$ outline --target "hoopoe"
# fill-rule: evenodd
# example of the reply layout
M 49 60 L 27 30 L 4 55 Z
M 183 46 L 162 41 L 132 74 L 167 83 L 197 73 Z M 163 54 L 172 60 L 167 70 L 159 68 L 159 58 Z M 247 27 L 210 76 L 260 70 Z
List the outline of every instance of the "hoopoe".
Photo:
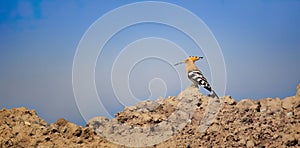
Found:
M 196 61 L 203 58 L 204 57 L 190 56 L 188 58 L 181 62 L 175 64 L 174 66 L 176 66 L 180 64 L 186 64 L 186 70 L 188 77 L 193 83 L 193 85 L 197 87 L 199 84 L 202 88 L 203 87 L 211 93 L 209 96 L 215 98 L 215 97 L 219 99 L 219 98 L 212 88 L 211 87 L 207 80 L 203 75 L 202 73 L 194 63 Z

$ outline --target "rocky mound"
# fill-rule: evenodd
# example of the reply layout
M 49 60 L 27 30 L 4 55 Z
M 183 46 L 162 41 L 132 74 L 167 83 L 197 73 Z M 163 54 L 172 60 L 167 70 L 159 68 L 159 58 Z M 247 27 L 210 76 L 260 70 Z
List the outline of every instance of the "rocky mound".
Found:
M 36 111 L 27 109 L 22 107 L 23 108 L 16 108 L 9 110 L 3 108 L 0 112 L 0 148 L 13 147 L 19 148 L 24 147 L 87 147 L 98 147 L 96 146 L 105 147 L 105 146 L 112 147 L 117 147 L 117 146 L 98 136 L 94 133 L 92 129 L 85 127 L 78 126 L 61 118 L 62 119 L 58 119 L 56 123 L 50 124 L 44 121 L 44 120 L 37 116 Z
M 194 91 L 193 88 L 186 88 L 191 94 L 182 94 L 176 97 L 160 98 L 154 101 L 139 102 L 136 106 L 126 107 L 123 111 L 116 114 L 114 119 L 110 120 L 103 117 L 98 117 L 91 119 L 86 127 L 78 126 L 63 119 L 59 119 L 56 123 L 51 124 L 47 123 L 37 115 L 35 111 L 24 108 L 17 108 L 9 110 L 3 108 L 0 112 L 0 147 L 127 147 L 125 146 L 112 143 L 107 140 L 106 134 L 119 132 L 119 135 L 125 134 L 131 131 L 139 134 L 146 133 L 151 135 L 144 134 L 143 136 L 149 136 L 143 140 L 146 141 L 153 140 L 153 131 L 159 133 L 170 130 L 166 141 L 154 145 L 149 147 L 253 147 L 300 147 L 300 85 L 298 85 L 298 90 L 295 96 L 288 97 L 284 99 L 274 98 L 276 99 L 269 98 L 258 100 L 245 99 L 238 102 L 228 96 L 222 98 L 220 109 L 218 112 L 212 111 L 217 115 L 209 124 L 210 126 L 203 132 L 199 132 L 199 126 L 203 121 L 203 117 L 207 112 L 207 107 L 212 99 Z M 191 95 L 185 98 L 198 98 L 196 99 L 185 99 L 187 105 L 189 100 L 193 107 L 189 107 L 196 111 L 189 115 L 189 108 L 177 109 L 180 105 L 184 106 L 182 101 L 186 95 Z M 161 138 L 167 138 L 161 133 Z M 174 126 L 179 121 L 185 124 L 177 124 Z M 121 131 L 126 126 L 127 130 Z

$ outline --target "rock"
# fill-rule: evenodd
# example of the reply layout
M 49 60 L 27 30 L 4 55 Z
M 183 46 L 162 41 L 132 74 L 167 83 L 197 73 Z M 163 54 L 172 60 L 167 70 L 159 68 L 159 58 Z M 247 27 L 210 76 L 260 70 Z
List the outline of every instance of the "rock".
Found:
M 233 98 L 232 100 L 231 96 L 225 96 L 223 100 L 223 102 L 228 104 L 231 105 L 236 105 L 237 103 Z
M 213 124 L 209 127 L 208 132 L 218 132 L 219 131 L 221 127 L 217 124 Z
M 283 140 L 284 140 L 284 144 L 287 146 L 296 146 L 298 143 L 298 138 L 297 140 L 294 136 L 290 135 L 286 135 Z
M 239 145 L 241 146 L 245 146 L 246 144 L 246 143 L 245 139 L 242 139 L 238 141 Z
M 250 141 L 247 141 L 246 146 L 248 148 L 252 148 L 256 145 L 255 144 L 252 140 L 248 140 Z
M 31 125 L 32 124 L 26 121 L 24 121 L 24 124 L 28 126 L 29 126 Z
M 300 106 L 300 97 L 299 97 L 291 96 L 293 97 L 288 97 L 283 100 L 282 101 L 282 108 L 286 110 L 292 110 L 296 108 L 299 108 Z
M 293 112 L 288 112 L 287 114 L 287 118 L 288 116 L 289 118 L 293 116 Z
M 128 106 L 130 107 L 125 107 L 124 111 L 128 111 L 127 110 L 129 111 L 133 111 L 137 109 L 136 106 Z
M 266 112 L 273 113 L 278 112 L 282 110 L 281 100 L 278 98 L 275 99 L 269 98 L 265 99 L 260 100 L 261 110 L 262 112 Z
M 63 118 L 59 118 L 55 124 L 59 126 L 64 126 L 69 122 L 67 121 Z
M 253 109 L 257 108 L 257 104 L 256 104 L 250 99 L 245 99 L 241 100 L 241 101 L 237 103 L 236 107 L 241 111 L 249 111 L 250 109 L 254 110 Z

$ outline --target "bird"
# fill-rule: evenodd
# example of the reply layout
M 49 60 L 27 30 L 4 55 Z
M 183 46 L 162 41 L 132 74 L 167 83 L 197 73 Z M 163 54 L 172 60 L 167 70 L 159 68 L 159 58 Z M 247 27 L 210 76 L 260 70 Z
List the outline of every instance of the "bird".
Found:
M 203 57 L 193 56 L 189 56 L 188 58 L 181 62 L 175 64 L 174 66 L 176 66 L 181 64 L 185 64 L 186 67 L 185 67 L 188 78 L 193 82 L 192 86 L 198 87 L 198 85 L 199 85 L 204 88 L 210 92 L 209 96 L 213 98 L 215 98 L 219 99 L 218 95 L 215 92 L 210 85 L 207 80 L 199 69 L 195 64 L 195 61 L 198 61 L 199 59 L 203 59 Z

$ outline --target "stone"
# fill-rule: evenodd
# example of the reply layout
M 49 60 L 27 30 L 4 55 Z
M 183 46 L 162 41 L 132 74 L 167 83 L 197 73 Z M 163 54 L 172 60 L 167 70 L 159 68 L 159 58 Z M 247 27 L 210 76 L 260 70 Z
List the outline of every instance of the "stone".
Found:
M 264 99 L 260 100 L 261 110 L 262 112 L 266 112 L 273 113 L 278 112 L 282 110 L 282 103 L 280 99 L 280 98 L 273 99 L 271 98 L 266 98 L 268 99 Z
M 284 137 L 284 144 L 287 146 L 296 146 L 298 143 L 298 138 L 297 140 L 294 136 L 290 135 L 288 135 Z
M 282 100 L 282 108 L 286 110 L 292 110 L 296 108 L 299 108 L 300 106 L 300 97 L 290 96 L 292 97 L 288 97 Z
M 24 124 L 28 126 L 32 125 L 31 124 L 30 122 L 26 121 L 24 121 Z
M 240 101 L 239 101 L 236 106 L 240 111 L 248 111 L 248 110 L 256 108 L 257 104 L 256 104 L 250 99 L 244 99 Z
M 228 104 L 231 105 L 236 105 L 237 103 L 233 98 L 232 100 L 231 96 L 226 96 L 223 98 L 223 102 Z
M 293 116 L 293 112 L 288 112 L 287 114 L 287 118 L 288 116 L 289 118 Z

